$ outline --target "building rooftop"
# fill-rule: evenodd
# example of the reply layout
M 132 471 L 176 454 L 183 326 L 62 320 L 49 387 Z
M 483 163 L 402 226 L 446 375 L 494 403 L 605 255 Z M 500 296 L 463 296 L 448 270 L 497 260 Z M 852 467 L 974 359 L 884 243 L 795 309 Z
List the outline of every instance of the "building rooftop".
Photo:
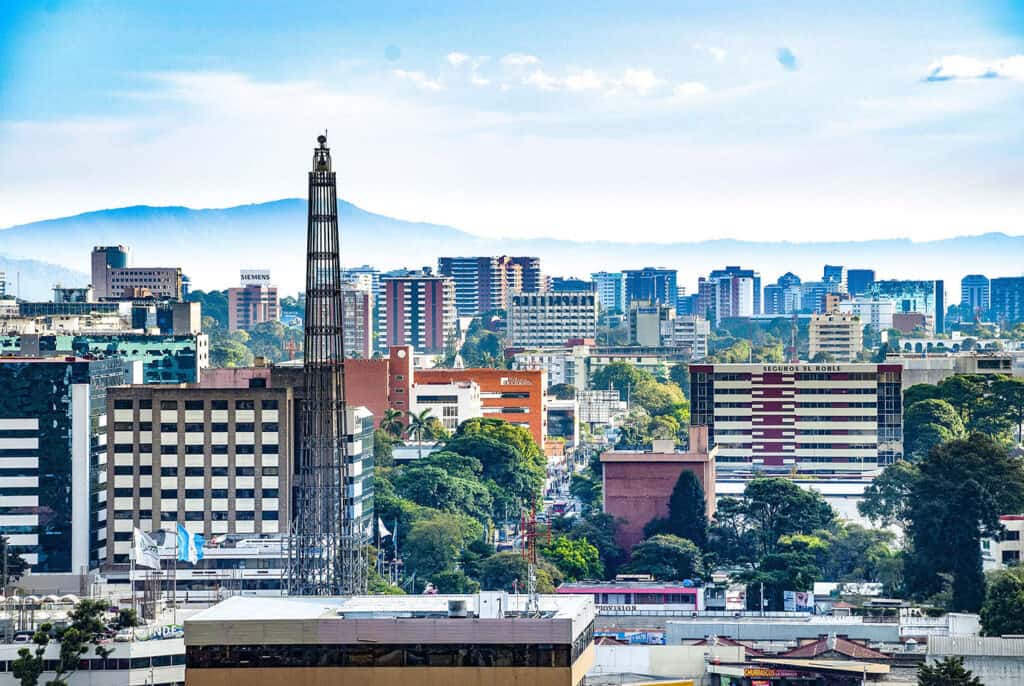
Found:
M 304 644 L 343 644 L 364 642 L 437 644 L 479 643 L 570 643 L 593 624 L 595 613 L 593 600 L 590 596 L 540 595 L 538 616 L 527 613 L 528 596 L 499 592 L 485 592 L 475 595 L 416 595 L 321 597 L 232 597 L 185 620 L 186 640 L 189 645 Z M 450 613 L 450 601 L 464 602 L 465 616 Z

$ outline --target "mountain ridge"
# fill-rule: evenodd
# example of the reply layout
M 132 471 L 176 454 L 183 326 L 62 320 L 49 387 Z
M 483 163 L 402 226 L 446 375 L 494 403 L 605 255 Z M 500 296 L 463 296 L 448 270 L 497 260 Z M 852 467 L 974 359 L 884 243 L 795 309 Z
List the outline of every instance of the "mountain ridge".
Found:
M 841 238 L 819 241 L 749 241 L 731 238 L 646 242 L 607 241 L 547 238 L 488 238 L 438 223 L 406 221 L 371 212 L 339 199 L 343 265 L 369 264 L 382 268 L 433 266 L 440 255 L 530 254 L 541 257 L 546 274 L 585 276 L 594 271 L 660 266 L 679 268 L 681 284 L 693 288 L 699 275 L 730 263 L 760 270 L 765 285 L 789 270 L 808 280 L 819 279 L 823 264 L 843 264 L 851 268 L 874 268 L 879 278 L 943 278 L 950 296 L 955 296 L 956 283 L 966 273 L 985 273 L 991 277 L 1020 275 L 1021 266 L 1014 256 L 1024 254 L 1024 237 L 996 231 L 975 235 L 922 241 L 900 238 L 853 240 Z M 238 269 L 268 267 L 284 293 L 293 293 L 302 287 L 305 262 L 306 201 L 297 197 L 220 208 L 138 205 L 92 211 L 0 229 L 0 257 L 32 260 L 84 276 L 93 244 L 125 244 L 132 249 L 132 265 L 182 266 L 197 289 L 224 288 L 236 284 Z M 48 293 L 53 275 L 43 266 L 22 271 L 22 292 Z

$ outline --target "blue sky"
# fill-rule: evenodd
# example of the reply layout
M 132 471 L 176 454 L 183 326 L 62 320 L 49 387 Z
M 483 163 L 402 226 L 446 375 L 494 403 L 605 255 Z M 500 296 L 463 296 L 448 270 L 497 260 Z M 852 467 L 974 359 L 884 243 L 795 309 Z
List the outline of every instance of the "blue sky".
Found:
M 367 209 L 402 218 L 450 224 L 480 234 L 665 241 L 722 238 L 809 240 L 903 236 L 918 240 L 991 231 L 1024 234 L 1024 2 L 832 2 L 456 3 L 82 2 L 0 3 L 0 226 L 108 207 L 137 204 L 219 207 L 302 195 L 314 136 L 327 127 L 343 196 Z

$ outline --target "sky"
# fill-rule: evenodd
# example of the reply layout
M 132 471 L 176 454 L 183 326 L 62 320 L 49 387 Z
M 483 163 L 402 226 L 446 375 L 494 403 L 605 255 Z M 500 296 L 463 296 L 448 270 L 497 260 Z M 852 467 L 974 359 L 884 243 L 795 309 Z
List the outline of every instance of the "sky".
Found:
M 105 208 L 140 204 L 224 207 L 303 195 L 315 137 L 327 128 L 342 197 L 366 209 L 403 219 L 451 225 L 481 235 L 648 241 L 691 241 L 719 238 L 802 241 L 894 237 L 923 240 L 996 231 L 1024 235 L 1024 3 L 1011 1 L 674 2 L 354 3 L 332 2 L 99 2 L 0 2 L 0 227 Z

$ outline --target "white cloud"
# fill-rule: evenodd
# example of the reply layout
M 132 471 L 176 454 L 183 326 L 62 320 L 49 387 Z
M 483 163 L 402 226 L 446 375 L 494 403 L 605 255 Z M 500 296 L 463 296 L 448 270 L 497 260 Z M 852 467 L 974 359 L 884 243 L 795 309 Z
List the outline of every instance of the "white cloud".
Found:
M 630 91 L 642 95 L 646 95 L 663 85 L 665 81 L 657 77 L 651 70 L 645 69 L 627 69 L 624 73 L 622 78 L 616 82 L 616 86 L 609 92 L 614 93 L 623 90 Z
M 454 66 L 458 66 L 470 60 L 470 56 L 464 53 L 454 51 L 445 56 L 448 63 Z
M 571 74 L 565 78 L 565 87 L 571 91 L 578 91 L 597 90 L 602 88 L 604 82 L 593 70 L 587 69 L 580 72 Z
M 726 59 L 727 53 L 725 49 L 717 47 L 709 47 L 708 50 L 709 53 L 715 61 L 721 63 Z
M 490 84 L 491 80 L 485 77 L 481 76 L 474 71 L 470 77 L 470 83 L 476 86 L 486 86 Z
M 925 81 L 940 81 L 970 79 L 984 79 L 1003 78 L 1019 80 L 1024 80 L 1024 55 L 1016 55 L 1003 59 L 988 61 L 970 57 L 955 55 L 943 57 L 931 64 L 925 77 Z
M 703 83 L 697 82 L 684 82 L 675 86 L 673 90 L 674 95 L 678 97 L 692 97 L 701 95 L 707 92 L 707 88 Z
M 562 89 L 564 84 L 562 80 L 547 73 L 539 69 L 534 71 L 523 80 L 524 84 L 534 86 L 543 91 L 554 91 Z
M 400 79 L 409 81 L 416 85 L 420 89 L 433 92 L 441 91 L 444 87 L 439 81 L 430 79 L 421 71 L 393 70 L 392 74 Z
M 510 53 L 501 58 L 502 65 L 511 66 L 526 66 L 535 65 L 540 63 L 540 59 L 534 55 L 518 53 Z

